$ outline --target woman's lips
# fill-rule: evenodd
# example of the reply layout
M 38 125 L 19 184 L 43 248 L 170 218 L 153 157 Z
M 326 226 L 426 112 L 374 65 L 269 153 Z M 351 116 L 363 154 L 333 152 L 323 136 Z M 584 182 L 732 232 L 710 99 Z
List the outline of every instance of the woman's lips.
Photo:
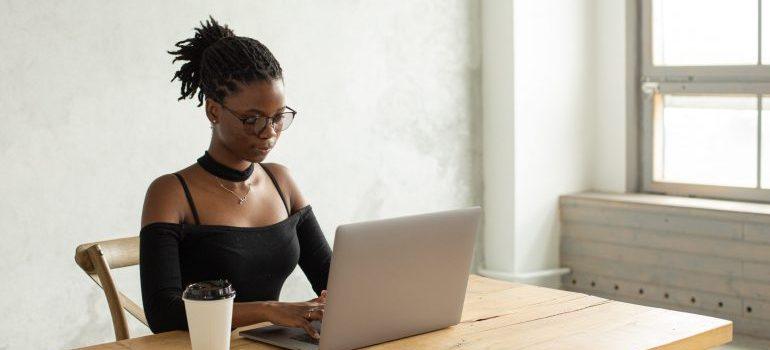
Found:
M 255 145 L 255 147 L 258 153 L 263 154 L 265 154 L 271 151 L 275 144 L 274 142 L 271 142 L 267 141 L 269 142 L 263 145 Z

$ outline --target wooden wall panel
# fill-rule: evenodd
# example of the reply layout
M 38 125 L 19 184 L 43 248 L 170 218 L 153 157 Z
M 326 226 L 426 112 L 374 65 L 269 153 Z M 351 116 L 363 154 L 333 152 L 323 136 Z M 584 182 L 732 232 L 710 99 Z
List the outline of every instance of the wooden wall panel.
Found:
M 736 332 L 770 339 L 770 205 L 737 203 L 733 205 L 715 201 L 694 200 L 700 207 L 686 208 L 687 199 L 659 196 L 660 205 L 655 204 L 658 199 L 653 195 L 636 196 L 630 195 L 578 194 L 560 198 L 561 238 L 560 254 L 562 265 L 573 271 L 562 280 L 565 289 L 631 302 L 709 315 L 734 320 Z

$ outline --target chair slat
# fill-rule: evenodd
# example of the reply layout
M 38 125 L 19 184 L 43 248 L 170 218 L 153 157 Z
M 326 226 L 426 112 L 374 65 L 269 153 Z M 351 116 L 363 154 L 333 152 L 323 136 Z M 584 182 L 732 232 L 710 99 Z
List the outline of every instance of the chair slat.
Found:
M 109 265 L 100 248 L 100 244 L 94 244 L 86 250 L 96 273 L 100 281 L 108 303 L 113 322 L 113 326 L 116 338 L 119 341 L 129 338 L 127 323 L 119 297 L 117 295 L 117 291 L 109 269 Z
M 121 292 L 118 290 L 118 296 L 124 309 L 127 311 L 144 325 L 149 327 L 145 314 L 142 307 L 137 304 L 132 300 Z M 102 285 L 98 278 L 97 274 L 87 274 L 101 289 Z
M 108 262 L 110 268 L 118 268 L 136 265 L 139 263 L 139 236 L 128 237 L 102 241 L 82 244 L 76 248 L 76 252 L 75 259 L 77 263 L 82 269 L 88 273 L 94 273 L 94 267 L 87 255 L 86 250 L 97 243 L 100 246 L 101 250 Z

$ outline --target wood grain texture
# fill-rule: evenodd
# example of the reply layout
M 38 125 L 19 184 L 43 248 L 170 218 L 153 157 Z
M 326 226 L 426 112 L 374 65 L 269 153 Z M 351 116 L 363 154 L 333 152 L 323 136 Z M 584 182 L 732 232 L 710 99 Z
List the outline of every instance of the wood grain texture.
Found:
M 458 325 L 427 333 L 372 346 L 367 349 L 560 349 L 705 349 L 730 342 L 732 338 L 732 322 L 717 318 L 621 302 L 579 293 L 499 281 L 472 275 L 470 279 L 461 321 Z M 93 350 L 110 349 L 190 349 L 190 342 L 188 332 L 175 331 L 84 348 Z M 237 329 L 233 334 L 230 349 L 277 349 L 272 346 L 240 338 L 237 334 L 241 330 L 268 325 L 263 323 Z
M 127 322 L 120 300 L 117 296 L 118 292 L 109 269 L 109 264 L 102 251 L 99 244 L 94 244 L 86 250 L 95 270 L 104 293 L 107 299 L 109 308 L 113 322 L 113 327 L 115 334 L 117 340 L 129 339 L 129 332 Z
M 622 286 L 619 292 L 608 292 L 580 285 L 581 286 L 571 286 L 570 289 L 574 291 L 586 293 L 619 301 L 637 304 L 643 304 L 648 306 L 699 314 L 715 317 L 728 319 L 733 322 L 733 331 L 737 334 L 745 334 L 764 339 L 770 339 L 770 321 L 747 316 L 739 313 L 737 315 L 731 314 L 727 315 L 723 312 L 716 312 L 702 307 L 699 300 L 694 304 L 690 304 L 683 302 L 662 301 L 654 298 L 649 298 L 646 292 L 644 297 L 623 292 Z
M 745 221 L 751 221 L 763 224 L 770 224 L 770 204 L 739 201 L 720 200 L 697 198 L 692 198 L 663 195 L 635 193 L 616 193 L 584 192 L 571 195 L 561 196 L 559 201 L 561 206 L 593 206 L 613 208 L 632 208 L 637 211 L 650 212 L 659 212 L 697 217 Z
M 87 249 L 96 244 L 99 245 L 103 254 L 109 263 L 109 267 L 112 269 L 136 265 L 139 263 L 139 235 L 129 237 L 107 240 L 96 242 L 81 244 L 76 249 L 75 261 L 87 273 L 94 273 L 93 264 L 87 256 Z
M 750 262 L 770 264 L 770 245 L 740 240 L 709 238 L 671 232 L 611 226 L 603 226 L 599 224 L 570 222 L 564 221 L 562 225 L 562 236 L 578 239 L 622 244 L 628 246 L 634 246 L 652 248 L 672 253 L 688 253 L 727 258 Z
M 598 275 L 578 271 L 564 276 L 563 284 L 570 290 L 601 296 L 606 296 L 613 299 L 655 306 L 659 304 L 668 309 L 678 309 L 682 308 L 686 311 L 718 317 L 723 317 L 733 320 L 737 317 L 743 316 L 743 300 L 734 296 L 697 291 L 685 288 L 677 288 L 672 286 L 643 283 L 639 281 Z

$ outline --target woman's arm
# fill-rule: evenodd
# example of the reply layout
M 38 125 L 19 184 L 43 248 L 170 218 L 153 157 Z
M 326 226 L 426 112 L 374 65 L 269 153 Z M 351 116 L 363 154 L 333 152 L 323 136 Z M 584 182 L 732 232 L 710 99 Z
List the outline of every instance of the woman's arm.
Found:
M 316 293 L 319 294 L 327 288 L 328 278 L 332 253 L 323 233 L 310 205 L 308 205 L 301 217 L 297 226 L 297 235 L 299 240 L 300 250 L 299 265 L 307 277 Z
M 174 224 L 181 222 L 183 218 L 183 214 L 179 207 L 178 198 L 184 198 L 179 182 L 173 175 L 169 174 L 158 178 L 151 183 L 147 191 L 143 207 L 140 236 L 140 277 L 143 305 L 148 324 L 153 333 L 187 329 L 187 322 L 183 302 L 181 298 L 182 288 L 181 275 L 179 263 L 179 244 L 182 238 L 180 228 Z
M 148 324 L 153 333 L 187 329 L 187 321 L 183 302 L 181 298 L 182 287 L 178 253 L 178 246 L 180 239 L 180 233 L 177 227 L 162 223 L 154 223 L 142 228 L 140 235 L 140 277 L 143 305 Z
M 232 325 L 235 328 L 267 321 L 277 325 L 292 327 L 302 328 L 312 337 L 316 339 L 321 337 L 309 323 L 313 320 L 321 320 L 323 316 L 323 310 L 325 303 L 325 293 L 317 298 L 304 302 L 289 302 L 267 301 L 234 303 Z
M 301 210 L 305 210 L 297 225 L 297 235 L 300 247 L 299 265 L 312 285 L 314 291 L 319 295 L 326 289 L 332 252 L 315 216 L 309 201 L 302 193 L 287 168 L 281 164 L 273 163 L 266 163 L 262 166 L 268 166 L 271 172 L 276 176 L 281 187 L 285 189 L 289 198 L 292 213 Z

